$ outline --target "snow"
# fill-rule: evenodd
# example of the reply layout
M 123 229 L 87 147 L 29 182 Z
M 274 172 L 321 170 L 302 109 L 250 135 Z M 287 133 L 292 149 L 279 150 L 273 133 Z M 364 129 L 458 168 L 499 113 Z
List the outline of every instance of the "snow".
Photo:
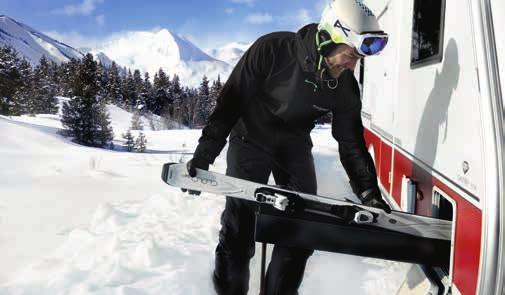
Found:
M 160 179 L 162 163 L 189 160 L 202 130 L 146 130 L 148 153 L 131 153 L 79 146 L 56 133 L 61 129 L 58 115 L 0 117 L 0 131 L 2 138 L 0 149 L 0 246 L 0 294 L 213 294 L 210 276 L 213 268 L 214 251 L 218 236 L 220 214 L 224 206 L 224 198 L 204 193 L 199 197 L 193 197 L 163 183 Z M 360 257 L 321 252 L 316 252 L 309 260 L 300 294 L 395 294 L 410 265 Z M 313 130 L 314 154 L 320 193 L 328 195 L 346 194 L 350 192 L 345 174 L 337 158 L 338 148 L 327 125 Z M 123 142 L 120 136 L 129 126 L 132 115 L 116 107 L 108 106 L 113 123 L 116 145 Z M 259 285 L 260 248 L 251 263 L 250 294 L 257 294 Z M 210 170 L 225 172 L 225 149 Z

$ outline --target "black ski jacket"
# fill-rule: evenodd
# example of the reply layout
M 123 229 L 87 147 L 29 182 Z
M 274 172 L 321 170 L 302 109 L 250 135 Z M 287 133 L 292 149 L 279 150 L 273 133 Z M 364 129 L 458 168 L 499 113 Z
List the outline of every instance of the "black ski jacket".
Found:
M 365 145 L 361 115 L 361 104 L 359 87 L 353 73 L 347 70 L 338 79 L 338 87 L 332 89 L 337 81 L 333 80 L 329 77 L 321 79 L 317 71 L 318 55 L 315 43 L 317 24 L 309 24 L 296 33 L 290 32 L 274 32 L 261 37 L 249 48 L 235 67 L 219 95 L 216 107 L 203 130 L 194 157 L 199 157 L 212 163 L 225 145 L 227 137 L 240 136 L 273 152 L 280 143 L 290 142 L 292 148 L 310 148 L 312 144 L 310 134 L 315 125 L 313 121 L 329 112 L 333 113 L 332 134 L 339 144 L 340 159 L 350 179 L 354 192 L 359 195 L 363 192 L 373 190 L 379 194 L 374 165 Z

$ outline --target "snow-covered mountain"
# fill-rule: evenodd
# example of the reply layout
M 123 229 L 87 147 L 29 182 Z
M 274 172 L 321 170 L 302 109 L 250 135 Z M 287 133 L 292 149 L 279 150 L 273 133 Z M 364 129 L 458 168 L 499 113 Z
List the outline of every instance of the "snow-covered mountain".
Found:
M 5 15 L 0 15 L 0 47 L 10 46 L 17 50 L 21 54 L 33 65 L 37 65 L 40 59 L 44 54 L 48 58 L 58 63 L 67 61 L 71 58 L 80 58 L 84 55 L 72 47 L 56 40 L 36 30 Z
M 217 59 L 225 62 L 234 67 L 245 52 L 250 46 L 252 44 L 248 44 L 239 42 L 234 42 L 226 45 L 222 47 L 217 49 L 212 49 L 208 51 L 210 55 Z
M 109 38 L 105 43 L 92 50 L 92 52 L 101 52 L 111 59 L 115 61 L 120 65 L 132 69 L 138 69 L 142 72 L 149 72 L 152 78 L 156 72 L 161 68 L 169 75 L 177 74 L 180 78 L 183 84 L 194 86 L 199 85 L 204 74 L 211 80 L 217 79 L 217 75 L 221 75 L 221 79 L 226 78 L 232 70 L 231 66 L 225 62 L 215 59 L 204 52 L 185 38 L 173 32 L 166 29 L 159 29 L 152 31 L 135 31 L 129 32 Z
M 215 80 L 220 75 L 222 82 L 226 80 L 234 66 L 249 45 L 241 43 L 233 43 L 212 51 L 210 56 L 184 37 L 166 29 L 158 29 L 150 31 L 132 31 L 114 35 L 108 38 L 100 45 L 94 48 L 83 48 L 79 50 L 67 45 L 7 16 L 1 15 L 0 20 L 0 47 L 7 46 L 13 47 L 33 65 L 37 65 L 43 54 L 58 63 L 67 61 L 71 58 L 82 58 L 83 53 L 89 52 L 93 54 L 96 60 L 108 67 L 114 60 L 119 66 L 133 70 L 137 69 L 142 72 L 149 72 L 151 78 L 161 68 L 170 76 L 177 74 L 184 85 L 197 87 L 205 74 L 211 80 Z
M 105 54 L 103 52 L 91 51 L 94 57 L 94 60 L 100 62 L 103 66 L 108 67 L 110 67 L 113 61 Z

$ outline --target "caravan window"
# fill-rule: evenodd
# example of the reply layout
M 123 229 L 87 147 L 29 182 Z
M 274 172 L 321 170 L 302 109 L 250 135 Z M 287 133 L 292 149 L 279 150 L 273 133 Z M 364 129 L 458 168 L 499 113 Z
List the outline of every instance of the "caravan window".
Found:
M 443 34 L 444 26 L 445 4 L 445 0 L 415 0 L 414 3 L 413 19 L 412 34 L 411 68 L 414 68 L 439 62 L 442 60 L 443 50 Z

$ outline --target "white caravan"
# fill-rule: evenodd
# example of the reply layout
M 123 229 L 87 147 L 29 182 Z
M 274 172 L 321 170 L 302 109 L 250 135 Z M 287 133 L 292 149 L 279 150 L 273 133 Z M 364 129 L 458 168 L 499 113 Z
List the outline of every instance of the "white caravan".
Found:
M 380 19 L 381 25 L 390 37 L 388 46 L 380 56 L 368 58 L 356 73 L 362 85 L 363 105 L 362 116 L 367 144 L 375 162 L 381 188 L 395 208 L 413 213 L 453 220 L 452 245 L 450 264 L 447 268 L 424 269 L 425 279 L 416 281 L 411 273 L 399 293 L 480 294 L 487 295 L 504 293 L 504 240 L 505 234 L 504 121 L 505 63 L 505 0 L 376 0 L 367 2 Z

